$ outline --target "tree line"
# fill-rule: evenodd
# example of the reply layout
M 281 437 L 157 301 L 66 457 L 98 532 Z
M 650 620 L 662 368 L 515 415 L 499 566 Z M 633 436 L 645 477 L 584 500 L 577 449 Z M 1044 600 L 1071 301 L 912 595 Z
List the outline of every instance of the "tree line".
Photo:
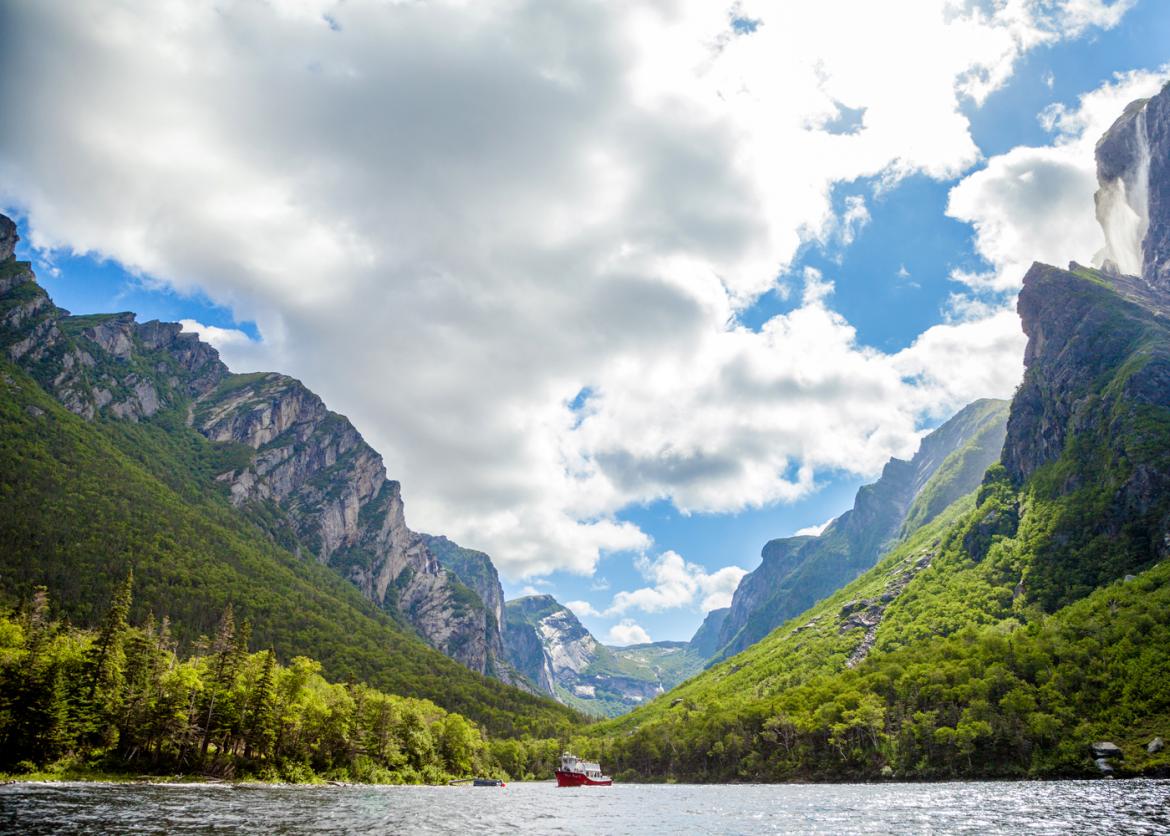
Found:
M 427 700 L 387 694 L 359 682 L 332 683 L 323 678 L 319 662 L 299 655 L 283 665 L 272 650 L 250 650 L 251 627 L 227 606 L 214 633 L 199 640 L 190 654 L 181 659 L 167 619 L 148 617 L 138 625 L 129 624 L 134 577 L 127 575 L 96 630 L 82 630 L 52 618 L 49 594 L 42 586 L 18 609 L 0 617 L 0 770 L 23 773 L 67 763 L 110 772 L 195 775 L 292 781 L 320 779 L 381 783 L 437 783 L 468 776 L 549 777 L 562 742 L 554 739 L 490 739 L 478 725 Z

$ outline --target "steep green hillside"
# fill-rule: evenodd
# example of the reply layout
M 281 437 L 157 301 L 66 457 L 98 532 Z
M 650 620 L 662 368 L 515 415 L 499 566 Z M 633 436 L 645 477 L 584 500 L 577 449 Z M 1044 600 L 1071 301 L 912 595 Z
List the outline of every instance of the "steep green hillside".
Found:
M 115 585 L 132 566 L 136 579 L 135 620 L 150 612 L 171 618 L 175 636 L 185 647 L 212 630 L 229 601 L 240 615 L 251 620 L 255 647 L 273 646 L 282 660 L 302 654 L 320 659 L 329 678 L 363 680 L 391 693 L 425 698 L 477 720 L 494 733 L 555 734 L 572 724 L 576 716 L 562 706 L 479 677 L 424 645 L 337 574 L 280 547 L 280 531 L 272 538 L 228 503 L 225 488 L 213 479 L 240 450 L 236 444 L 213 444 L 188 427 L 180 410 L 163 410 L 148 421 L 84 420 L 64 409 L 14 364 L 0 361 L 0 588 L 10 601 L 29 595 L 36 584 L 47 585 L 62 614 L 79 625 L 94 625 Z
M 819 536 L 784 537 L 765 544 L 761 565 L 742 579 L 719 630 L 715 660 L 726 658 L 751 646 L 780 625 L 872 567 L 887 549 L 930 521 L 953 502 L 976 487 L 988 466 L 998 459 L 1005 433 L 1008 403 L 985 398 L 970 404 L 924 438 L 912 460 L 890 459 L 878 481 L 859 489 L 853 508 L 834 520 Z
M 1028 273 L 1019 306 L 1029 342 L 1026 377 L 1013 402 L 1002 463 L 990 467 L 978 491 L 956 502 L 885 557 L 876 567 L 746 651 L 714 667 L 643 708 L 591 730 L 591 751 L 628 778 L 700 780 L 1059 775 L 1096 774 L 1089 745 L 1104 738 L 1120 745 L 1126 756 L 1110 767 L 1128 773 L 1170 768 L 1170 755 L 1144 749 L 1150 738 L 1170 736 L 1170 392 L 1170 324 L 1128 281 L 1081 268 L 1074 272 L 1038 265 Z

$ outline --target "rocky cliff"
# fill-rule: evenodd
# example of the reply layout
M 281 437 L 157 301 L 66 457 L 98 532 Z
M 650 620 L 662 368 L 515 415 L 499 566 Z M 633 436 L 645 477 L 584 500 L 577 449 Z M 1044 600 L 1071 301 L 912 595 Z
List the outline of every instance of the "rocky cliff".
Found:
M 473 670 L 510 680 L 515 678 L 504 664 L 501 630 L 502 596 L 498 588 L 484 590 L 488 603 L 441 564 L 424 537 L 408 528 L 399 484 L 388 479 L 383 461 L 345 417 L 330 411 L 320 399 L 297 380 L 275 373 L 232 375 L 212 347 L 173 323 L 137 322 L 133 313 L 75 316 L 55 306 L 37 282 L 28 264 L 12 260 L 17 235 L 11 219 L 0 219 L 0 348 L 74 413 L 84 418 L 136 422 L 176 416 L 233 455 L 224 456 L 225 468 L 216 474 L 234 506 L 252 517 L 290 548 L 329 566 L 357 585 L 366 597 L 414 628 L 427 642 Z
M 709 611 L 700 626 L 689 642 L 692 651 L 700 658 L 704 660 L 711 658 L 719 649 L 718 641 L 721 628 L 730 610 L 729 606 Z
M 1108 242 L 1098 261 L 1105 272 L 1140 276 L 1149 285 L 1170 293 L 1170 96 L 1165 88 L 1156 97 L 1132 102 L 1096 145 L 1096 157 L 1099 188 L 1095 197 L 1097 216 Z
M 878 481 L 859 490 L 853 508 L 832 522 L 820 536 L 779 538 L 764 545 L 761 565 L 742 579 L 719 630 L 715 659 L 726 658 L 754 644 L 778 626 L 873 566 L 886 548 L 934 518 L 959 497 L 975 489 L 987 468 L 998 458 L 1002 446 L 1007 418 L 1007 402 L 984 400 L 974 402 L 924 438 L 911 461 L 890 459 Z
M 572 612 L 547 595 L 534 595 L 507 601 L 505 608 L 505 643 L 510 663 L 546 693 L 566 704 L 596 716 L 617 716 L 662 693 L 701 669 L 704 658 L 692 652 L 687 642 L 662 642 L 624 647 L 612 647 L 601 644 L 580 622 Z

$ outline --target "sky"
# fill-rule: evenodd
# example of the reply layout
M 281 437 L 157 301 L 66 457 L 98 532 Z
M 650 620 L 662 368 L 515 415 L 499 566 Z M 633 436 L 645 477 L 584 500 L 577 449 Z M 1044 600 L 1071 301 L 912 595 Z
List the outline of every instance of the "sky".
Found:
M 911 457 L 922 435 L 976 397 L 1009 397 L 1021 377 L 1023 342 L 1013 298 L 1030 262 L 1092 262 L 1105 243 L 1093 216 L 1093 143 L 1131 99 L 1153 93 L 1170 75 L 1170 7 L 1159 0 L 820 0 L 803 4 L 699 0 L 512 2 L 353 0 L 9 0 L 0 9 L 0 208 L 18 220 L 24 253 L 57 303 L 77 313 L 122 310 L 181 323 L 215 345 L 234 371 L 276 370 L 297 376 L 355 424 L 403 484 L 408 525 L 490 553 L 509 596 L 548 592 L 570 606 L 601 640 L 616 643 L 689 638 L 710 608 L 724 606 L 768 539 L 816 529 L 846 509 L 891 456 Z

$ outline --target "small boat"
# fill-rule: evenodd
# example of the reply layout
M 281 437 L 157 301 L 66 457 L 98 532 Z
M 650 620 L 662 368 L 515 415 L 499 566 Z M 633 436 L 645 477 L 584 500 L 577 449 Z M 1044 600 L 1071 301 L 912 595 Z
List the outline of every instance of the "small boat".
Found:
M 502 780 L 498 779 L 484 778 L 475 778 L 473 782 L 473 786 L 478 787 L 506 787 L 506 783 Z
M 556 778 L 558 787 L 597 786 L 612 786 L 612 778 L 603 774 L 598 763 L 585 762 L 570 753 L 564 752 L 561 758 L 561 767 L 555 771 Z

